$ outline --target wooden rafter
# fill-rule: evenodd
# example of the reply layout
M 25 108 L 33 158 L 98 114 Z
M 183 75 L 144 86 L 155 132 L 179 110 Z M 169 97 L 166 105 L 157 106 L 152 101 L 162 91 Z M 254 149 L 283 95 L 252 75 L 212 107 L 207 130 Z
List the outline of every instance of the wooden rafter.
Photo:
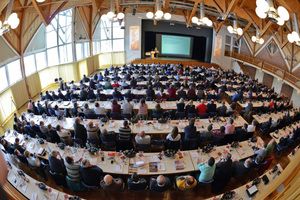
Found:
M 193 2 L 195 2 L 195 3 L 191 13 L 188 20 L 187 26 L 189 26 L 191 24 L 192 20 L 192 19 L 194 16 L 198 6 L 199 0 L 197 0 Z
M 215 0 L 212 0 L 210 1 L 214 4 L 216 9 L 221 13 L 223 13 L 223 9 L 221 7 Z M 226 10 L 226 9 L 225 8 L 225 10 Z
M 78 11 L 81 18 L 84 26 L 86 30 L 89 37 L 90 38 L 92 37 L 92 33 L 89 21 L 90 17 L 91 16 L 87 16 L 87 13 L 85 11 L 83 6 L 79 6 L 81 7 L 78 7 Z
M 251 25 L 251 22 L 249 22 L 245 28 L 244 27 L 243 34 L 239 36 L 238 35 L 238 40 L 239 40 L 243 37 L 244 33 L 248 30 Z
M 49 19 L 48 23 L 50 24 L 51 22 L 54 18 L 61 10 L 68 2 L 67 0 L 66 0 L 62 3 L 61 4 L 55 11 L 51 16 Z
M 98 1 L 100 0 L 92 0 L 92 3 L 94 11 L 98 12 L 100 10 L 103 0 Z
M 230 13 L 231 12 L 235 9 L 236 6 L 239 1 L 240 0 L 232 0 L 229 5 L 227 10 L 226 11 L 224 17 L 223 15 L 224 19 L 225 21 Z M 225 22 L 221 22 L 219 26 L 216 31 L 217 34 L 219 32 L 221 28 L 224 23 Z
M 165 9 L 168 8 L 169 8 L 170 0 L 164 0 L 164 4 L 163 4 Z
M 119 0 L 115 0 L 115 2 L 117 13 L 121 12 L 120 11 L 120 9 Z
M 248 18 L 250 21 L 254 26 L 258 31 L 260 29 L 258 25 L 256 23 L 248 12 L 243 8 L 242 9 L 248 17 Z
M 260 37 L 263 37 L 264 35 L 269 29 L 273 23 L 272 21 L 269 21 L 266 25 L 263 30 L 258 33 L 260 33 Z
M 8 4 L 10 0 L 0 0 L 0 14 Z
M 45 26 L 48 26 L 49 24 L 48 20 L 47 20 L 46 16 L 43 12 L 41 8 L 40 6 L 39 8 L 38 2 L 37 4 L 36 0 L 32 0 L 32 3 L 39 16 L 40 16 Z

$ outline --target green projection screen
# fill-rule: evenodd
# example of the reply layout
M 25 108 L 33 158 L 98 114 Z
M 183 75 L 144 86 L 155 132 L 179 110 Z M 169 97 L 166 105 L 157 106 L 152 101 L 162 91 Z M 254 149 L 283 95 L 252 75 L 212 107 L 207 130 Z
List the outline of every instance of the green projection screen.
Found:
M 191 56 L 191 37 L 178 36 L 170 35 L 161 35 L 161 54 L 170 55 L 174 55 Z

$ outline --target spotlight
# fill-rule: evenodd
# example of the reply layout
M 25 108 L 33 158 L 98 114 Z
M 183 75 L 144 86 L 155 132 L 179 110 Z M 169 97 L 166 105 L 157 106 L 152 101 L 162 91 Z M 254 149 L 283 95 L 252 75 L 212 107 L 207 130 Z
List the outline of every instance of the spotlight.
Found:
M 134 6 L 132 10 L 132 15 L 135 15 L 136 13 L 136 6 Z

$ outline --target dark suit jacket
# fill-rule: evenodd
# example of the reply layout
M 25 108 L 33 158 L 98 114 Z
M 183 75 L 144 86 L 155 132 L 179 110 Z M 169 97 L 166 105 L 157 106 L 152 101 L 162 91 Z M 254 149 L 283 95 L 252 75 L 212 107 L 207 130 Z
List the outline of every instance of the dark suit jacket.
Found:
M 250 167 L 248 168 L 247 169 L 244 165 L 244 161 L 240 161 L 233 164 L 233 171 L 234 177 L 239 177 L 248 173 L 249 173 L 250 169 Z
M 186 126 L 184 129 L 185 135 L 185 139 L 192 139 L 197 138 L 197 134 L 198 135 L 196 130 L 196 126 L 190 127 L 191 126 Z
M 208 104 L 207 105 L 207 113 L 212 112 L 216 112 L 216 104 L 212 104 L 210 103 Z
M 178 96 L 179 98 L 183 98 L 186 99 L 187 97 L 187 95 L 185 91 L 181 90 L 179 91 L 178 92 Z
M 177 106 L 177 112 L 184 112 L 184 110 L 185 104 L 183 103 L 178 103 Z
M 100 184 L 101 176 L 103 172 L 102 169 L 96 166 L 92 166 L 92 167 L 85 168 L 81 168 L 80 170 L 82 175 L 83 182 L 88 185 L 91 186 L 98 186 L 99 188 Z
M 87 132 L 85 127 L 81 124 L 74 123 L 73 128 L 74 126 L 74 137 L 77 138 L 81 139 L 84 143 L 86 142 L 87 138 Z
M 139 182 L 135 183 L 137 182 L 135 182 L 130 178 L 129 177 L 127 181 L 128 187 L 128 189 L 137 191 L 142 190 L 143 190 L 147 187 L 147 183 L 145 179 L 140 179 Z

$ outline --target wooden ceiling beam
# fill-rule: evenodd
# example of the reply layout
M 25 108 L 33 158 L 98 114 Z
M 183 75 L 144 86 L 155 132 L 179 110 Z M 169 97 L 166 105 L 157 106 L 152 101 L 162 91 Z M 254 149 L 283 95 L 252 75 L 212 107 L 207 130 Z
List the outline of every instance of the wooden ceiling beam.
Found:
M 195 15 L 195 11 L 196 12 L 198 6 L 199 0 L 197 0 L 193 2 L 195 2 L 195 3 L 189 18 L 188 21 L 187 26 L 191 26 L 190 25 L 192 21 L 192 19 Z
M 0 14 L 8 4 L 10 0 L 0 0 Z
M 226 11 L 224 18 L 225 21 L 230 13 L 231 12 L 235 9 L 236 6 L 239 1 L 240 0 L 232 0 L 228 7 L 228 9 Z M 225 22 L 221 22 L 219 25 L 219 26 L 216 31 L 216 33 L 218 33 L 222 27 L 222 26 L 224 23 Z
M 115 2 L 117 13 L 120 13 L 120 9 L 119 0 L 115 0 Z
M 248 15 L 248 20 L 252 23 L 257 30 L 261 29 L 259 27 L 249 13 L 243 8 L 242 9 L 245 13 L 247 17 Z
M 243 34 L 239 36 L 238 35 L 238 40 L 240 40 L 249 28 L 250 27 L 252 23 L 250 21 L 245 28 L 244 27 Z
M 89 18 L 90 20 L 89 15 L 88 17 L 85 11 L 83 6 L 79 6 L 81 7 L 78 7 L 78 11 L 81 18 L 84 26 L 89 37 L 90 40 L 92 37 L 92 30 L 91 32 L 92 27 L 90 27 Z
M 49 23 L 45 15 L 42 10 L 39 6 L 37 2 L 35 1 L 37 0 L 32 0 L 32 3 L 39 16 L 40 16 L 45 26 L 48 26 L 49 24 Z
M 61 4 L 54 12 L 49 19 L 49 25 L 51 22 L 54 18 L 61 10 L 68 2 L 68 0 L 66 0 L 62 3 Z
M 263 30 L 258 33 L 260 33 L 260 37 L 263 37 L 264 35 L 269 29 L 273 23 L 272 21 L 269 21 L 266 25 Z
M 211 0 L 211 1 L 215 6 L 216 9 L 221 13 L 223 13 L 223 9 L 221 7 L 215 0 Z M 225 8 L 224 10 L 226 10 Z
M 164 0 L 164 2 L 163 7 L 166 8 L 164 9 L 169 8 L 170 0 Z

